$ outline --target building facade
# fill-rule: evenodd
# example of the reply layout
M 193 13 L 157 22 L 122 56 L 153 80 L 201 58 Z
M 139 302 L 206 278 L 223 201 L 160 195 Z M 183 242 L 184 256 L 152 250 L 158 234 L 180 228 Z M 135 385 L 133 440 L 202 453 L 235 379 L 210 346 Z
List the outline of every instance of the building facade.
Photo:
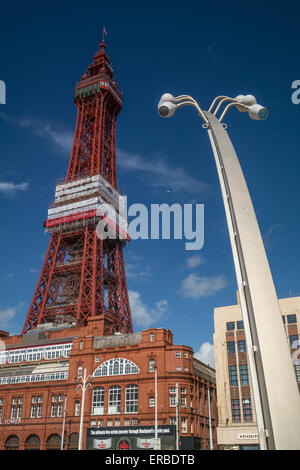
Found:
M 157 409 L 160 444 L 162 449 L 176 449 L 176 431 L 178 423 L 178 441 L 180 449 L 209 449 L 211 428 L 214 448 L 216 448 L 216 398 L 214 370 L 194 358 L 191 347 L 174 345 L 171 330 L 154 328 L 135 333 L 126 334 L 118 333 L 108 336 L 99 336 L 99 318 L 89 318 L 87 326 L 79 327 L 73 324 L 43 324 L 22 335 L 9 336 L 1 331 L 1 340 L 5 347 L 0 353 L 0 449 L 60 449 L 64 420 L 64 449 L 77 449 L 82 401 L 82 392 L 78 385 L 85 370 L 92 385 L 85 392 L 83 431 L 83 449 L 153 448 L 155 407 L 155 368 L 157 368 Z
M 259 449 L 259 442 L 258 438 L 251 380 L 248 364 L 245 334 L 240 305 L 236 305 L 223 307 L 214 309 L 214 343 L 217 393 L 218 397 L 218 415 L 217 438 L 219 448 L 243 450 L 252 449 Z M 297 383 L 300 391 L 300 347 L 299 339 L 300 317 L 300 297 L 291 297 L 278 300 L 288 343 L 291 349 L 291 358 L 293 362 Z

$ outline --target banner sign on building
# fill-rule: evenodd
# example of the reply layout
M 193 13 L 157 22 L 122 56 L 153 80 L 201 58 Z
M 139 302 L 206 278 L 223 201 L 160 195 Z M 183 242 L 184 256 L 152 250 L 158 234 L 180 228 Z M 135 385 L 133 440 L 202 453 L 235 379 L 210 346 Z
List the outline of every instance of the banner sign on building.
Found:
M 123 436 L 135 436 L 139 437 L 146 436 L 155 436 L 155 430 L 154 426 L 136 426 L 132 427 L 117 427 L 95 428 L 87 428 L 87 437 L 90 438 L 114 437 Z M 170 436 L 174 435 L 175 431 L 175 426 L 164 426 L 158 426 L 158 436 Z
M 112 439 L 105 439 L 101 440 L 97 439 L 94 439 L 94 448 L 97 449 L 110 449 L 112 446 Z

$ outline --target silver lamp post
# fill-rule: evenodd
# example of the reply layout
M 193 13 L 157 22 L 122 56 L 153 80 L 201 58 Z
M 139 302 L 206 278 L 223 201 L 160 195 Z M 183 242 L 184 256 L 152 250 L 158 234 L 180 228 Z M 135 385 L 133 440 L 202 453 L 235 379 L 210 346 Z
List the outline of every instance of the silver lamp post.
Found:
M 158 403 L 157 398 L 158 400 L 157 385 L 157 368 L 155 365 L 155 450 L 158 450 Z
M 236 275 L 246 339 L 248 359 L 252 384 L 258 431 L 260 449 L 300 449 L 300 399 L 289 348 L 282 322 L 281 314 L 271 273 L 255 213 L 245 179 L 233 146 L 226 131 L 227 126 L 222 121 L 228 110 L 234 106 L 241 112 L 248 112 L 251 119 L 262 120 L 268 118 L 268 110 L 257 103 L 253 95 L 239 95 L 234 98 L 219 96 L 214 99 L 208 111 L 203 111 L 195 100 L 191 96 L 183 95 L 175 97 L 166 92 L 162 97 L 158 105 L 158 112 L 161 117 L 171 117 L 179 107 L 188 105 L 194 107 L 204 122 L 201 127 L 207 129 L 217 168 L 226 216 Z M 224 103 L 225 108 L 220 117 L 216 117 Z
M 87 376 L 87 372 L 85 367 L 83 377 L 81 375 L 78 379 L 78 384 L 76 388 L 76 392 L 80 387 L 82 391 L 81 409 L 80 422 L 79 442 L 78 445 L 78 450 L 82 450 L 83 427 L 84 413 L 85 397 L 85 393 L 87 389 L 92 387 L 92 381 L 93 379 L 91 375 Z

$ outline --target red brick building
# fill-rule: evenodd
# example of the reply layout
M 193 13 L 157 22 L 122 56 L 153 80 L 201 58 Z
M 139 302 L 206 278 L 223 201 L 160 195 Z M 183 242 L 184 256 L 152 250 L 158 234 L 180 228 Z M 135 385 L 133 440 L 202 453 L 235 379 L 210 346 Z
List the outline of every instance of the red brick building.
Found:
M 133 433 L 137 427 L 154 426 L 155 405 L 155 367 L 157 367 L 158 413 L 158 426 L 168 427 L 169 438 L 161 437 L 161 448 L 174 449 L 176 445 L 176 423 L 178 423 L 180 448 L 209 449 L 209 413 L 208 386 L 210 391 L 211 421 L 214 448 L 216 448 L 216 410 L 215 371 L 194 358 L 191 347 L 174 345 L 171 330 L 150 328 L 141 332 L 126 334 L 117 333 L 111 336 L 99 336 L 101 318 L 90 318 L 86 327 L 77 327 L 72 324 L 44 324 L 22 335 L 8 336 L 1 331 L 1 339 L 6 348 L 0 352 L 0 449 L 59 449 L 61 445 L 64 409 L 66 402 L 65 427 L 65 449 L 77 449 L 79 432 L 82 391 L 75 388 L 85 368 L 88 375 L 93 376 L 91 387 L 86 390 L 85 399 L 83 437 L 83 449 L 86 448 L 87 429 L 111 429 L 120 439 L 108 440 L 111 449 L 119 448 L 123 427 Z M 127 440 L 129 448 L 138 448 L 138 437 Z M 176 383 L 178 392 L 178 417 L 176 420 Z M 93 443 L 89 442 L 88 448 L 93 448 Z

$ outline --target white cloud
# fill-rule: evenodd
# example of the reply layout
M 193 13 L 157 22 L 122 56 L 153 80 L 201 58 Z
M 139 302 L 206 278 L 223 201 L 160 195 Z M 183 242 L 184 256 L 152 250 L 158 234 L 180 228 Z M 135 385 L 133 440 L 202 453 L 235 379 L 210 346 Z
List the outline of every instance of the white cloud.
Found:
M 149 327 L 150 325 L 155 323 L 163 317 L 168 315 L 168 302 L 165 300 L 161 300 L 156 303 L 154 308 L 149 308 L 142 300 L 139 292 L 130 290 L 128 292 L 131 312 L 133 320 L 136 326 L 141 327 Z
M 11 117 L 1 112 L 0 114 L 0 118 L 9 124 L 29 129 L 41 137 L 47 140 L 53 144 L 65 153 L 69 153 L 72 147 L 73 137 L 73 132 L 68 131 L 64 130 L 54 130 L 52 126 L 48 123 L 46 123 L 36 119 L 24 118 L 19 118 Z
M 209 185 L 187 174 L 183 168 L 170 166 L 165 160 L 156 158 L 152 160 L 147 159 L 138 154 L 131 154 L 118 148 L 117 153 L 117 158 L 118 164 L 123 171 L 136 172 L 142 176 L 144 183 L 153 187 L 160 187 L 172 189 L 172 190 L 185 191 L 189 193 L 197 193 L 203 191 L 207 191 Z
M 194 357 L 204 363 L 209 365 L 214 368 L 215 367 L 214 356 L 214 346 L 208 342 L 205 342 L 200 346 L 199 351 L 194 354 Z
M 200 298 L 212 295 L 223 289 L 227 283 L 226 279 L 221 275 L 210 277 L 199 276 L 192 272 L 189 276 L 182 281 L 179 291 L 183 297 L 192 298 L 196 300 Z
M 26 191 L 30 185 L 26 182 L 21 183 L 17 184 L 12 182 L 0 182 L 0 193 L 1 193 L 6 196 L 12 196 L 16 195 L 17 192 L 22 191 Z
M 11 329 L 16 327 L 15 320 L 15 318 L 18 312 L 22 309 L 25 304 L 21 302 L 15 306 L 6 308 L 7 309 L 1 309 L 0 307 L 0 329 L 3 330 L 10 331 L 11 333 Z
M 277 223 L 270 226 L 264 234 L 263 232 L 263 238 L 264 244 L 266 249 L 270 249 L 274 247 L 274 246 L 278 241 L 282 240 L 285 229 L 285 228 L 286 227 L 279 223 Z
M 203 259 L 202 258 L 200 255 L 195 255 L 188 258 L 187 261 L 188 268 L 192 269 L 198 266 L 199 265 L 204 263 Z

